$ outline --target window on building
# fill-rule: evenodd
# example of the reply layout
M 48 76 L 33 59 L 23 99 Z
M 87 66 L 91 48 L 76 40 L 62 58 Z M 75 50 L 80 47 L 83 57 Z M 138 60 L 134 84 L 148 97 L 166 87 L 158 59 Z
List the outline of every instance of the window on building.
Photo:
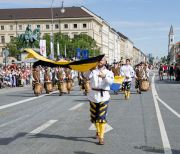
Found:
M 77 38 L 78 34 L 74 34 L 74 38 Z
M 1 25 L 1 30 L 4 30 L 4 25 Z
M 76 28 L 77 28 L 77 24 L 74 24 L 73 27 Z
M 5 36 L 1 36 L 1 43 L 5 43 Z
M 10 36 L 10 39 L 11 41 L 14 37 L 15 36 Z
M 83 28 L 87 28 L 87 24 L 83 24 Z
M 40 25 L 36 25 L 38 26 L 36 27 L 40 29 Z
M 13 25 L 10 25 L 10 30 L 13 30 Z
M 22 25 L 19 25 L 19 30 L 22 30 Z
M 46 29 L 50 29 L 50 26 L 48 25 L 46 25 Z
M 64 28 L 67 29 L 68 28 L 68 24 L 64 24 Z
M 55 24 L 55 29 L 58 29 L 59 27 L 59 25 L 57 24 Z

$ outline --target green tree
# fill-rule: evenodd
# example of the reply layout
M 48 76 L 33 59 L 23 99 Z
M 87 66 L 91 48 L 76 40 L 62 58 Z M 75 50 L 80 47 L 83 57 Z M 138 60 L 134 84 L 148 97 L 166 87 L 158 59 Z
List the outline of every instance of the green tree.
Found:
M 11 40 L 7 45 L 6 43 L 6 48 L 8 48 L 10 54 L 8 55 L 10 56 L 18 58 L 17 56 L 20 55 L 21 49 L 23 45 L 23 43 L 19 41 L 16 37 L 12 38 Z
M 93 38 L 85 34 L 74 35 L 76 36 L 72 39 L 67 35 L 63 35 L 62 33 L 55 33 L 54 36 L 54 44 L 55 58 L 57 55 L 57 44 L 59 41 L 60 47 L 60 52 L 62 56 L 65 56 L 65 47 L 66 49 L 66 53 L 69 58 L 75 57 L 76 53 L 76 48 L 85 49 L 89 50 L 89 55 L 92 56 L 96 56 L 100 54 L 100 49 L 97 47 L 96 42 L 96 41 L 92 39 Z M 46 40 L 47 50 L 47 54 L 50 54 L 50 36 L 51 35 L 47 34 L 43 36 L 43 40 L 44 39 Z
M 86 34 L 78 34 L 80 35 L 76 35 L 72 40 L 74 47 L 74 49 L 78 48 L 85 49 L 89 50 L 89 54 L 92 58 L 92 56 L 96 56 L 100 54 L 100 49 L 97 47 L 96 42 L 92 37 Z
M 152 66 L 153 65 L 154 57 L 150 57 L 149 62 Z
M 59 41 L 61 55 L 65 56 L 65 49 L 66 47 L 66 51 L 67 57 L 71 58 L 76 56 L 76 50 L 77 48 L 89 50 L 89 55 L 90 57 L 99 55 L 100 53 L 100 48 L 96 45 L 96 41 L 91 37 L 85 34 L 81 34 L 77 35 L 72 39 L 67 35 L 63 35 L 62 33 L 55 33 L 54 36 L 54 45 L 55 57 L 57 57 L 57 44 Z M 10 52 L 10 56 L 16 57 L 20 54 L 21 50 L 24 46 L 22 41 L 15 37 L 5 46 L 8 48 Z M 47 55 L 50 55 L 50 36 L 49 34 L 45 34 L 42 38 L 46 40 L 46 45 Z M 36 48 L 40 47 L 39 46 L 39 42 L 36 42 L 35 45 Z

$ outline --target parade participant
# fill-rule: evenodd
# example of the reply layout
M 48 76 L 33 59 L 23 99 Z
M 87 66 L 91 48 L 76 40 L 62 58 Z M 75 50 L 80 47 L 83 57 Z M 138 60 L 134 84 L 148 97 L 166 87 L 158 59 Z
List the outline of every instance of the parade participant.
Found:
M 82 90 L 84 91 L 84 95 L 87 95 L 90 91 L 90 80 L 88 80 L 88 79 L 84 77 L 83 73 L 81 73 L 82 81 L 81 79 L 82 83 Z
M 104 144 L 104 134 L 105 130 L 106 118 L 108 105 L 109 103 L 110 95 L 108 91 L 110 90 L 110 85 L 113 83 L 114 79 L 113 73 L 106 68 L 105 66 L 106 62 L 106 58 L 104 57 L 99 63 L 97 67 L 97 68 L 88 72 L 84 73 L 84 77 L 90 80 L 90 85 L 91 89 L 89 93 L 88 94 L 88 98 L 90 102 L 91 121 L 91 122 L 95 124 L 97 132 L 96 133 L 96 138 L 100 139 L 99 140 L 99 144 L 102 145 Z
M 118 63 L 116 62 L 115 61 L 113 68 L 112 66 L 112 71 L 114 75 L 115 76 L 119 76 L 120 74 L 120 68 Z
M 72 89 L 72 70 L 68 68 L 65 69 L 66 76 L 66 80 L 67 86 L 68 94 L 70 94 L 70 92 Z
M 162 80 L 163 80 L 163 74 L 164 70 L 162 64 L 160 64 L 159 71 L 159 79 Z
M 64 68 L 59 67 L 57 74 L 58 81 L 58 85 L 59 95 L 61 96 L 65 93 L 67 93 L 67 84 L 65 78 L 66 80 L 66 74 L 64 70 Z
M 141 64 L 138 64 L 136 69 L 135 72 L 135 80 L 136 78 L 135 83 L 135 88 L 136 88 L 138 93 L 141 94 L 141 91 L 140 84 L 145 77 L 145 73 L 144 69 L 143 69 Z
M 124 81 L 123 85 L 124 83 L 124 86 L 123 89 L 124 87 L 125 99 L 129 99 L 130 97 L 130 92 L 132 77 L 134 77 L 134 71 L 131 65 L 130 64 L 130 59 L 126 59 L 126 64 L 121 67 L 120 70 L 120 75 L 125 77 Z
M 174 65 L 172 63 L 169 69 L 169 78 L 171 82 L 171 77 L 172 77 L 174 81 Z
M 41 83 L 40 82 L 40 71 L 38 66 L 37 65 L 34 69 L 33 67 L 32 76 L 32 81 L 33 91 L 34 89 L 35 82 Z
M 46 93 L 48 93 L 52 91 L 52 83 L 51 78 L 52 80 L 51 76 L 52 77 L 50 73 L 50 69 L 49 71 L 48 68 L 45 68 L 44 79 L 44 87 L 46 91 Z
M 40 80 L 40 71 L 38 66 L 37 65 L 34 69 L 33 67 L 33 86 L 34 94 L 37 96 L 42 93 L 42 86 Z
M 148 63 L 145 63 L 144 67 L 145 75 L 145 76 L 148 81 L 149 77 L 149 73 L 150 71 Z

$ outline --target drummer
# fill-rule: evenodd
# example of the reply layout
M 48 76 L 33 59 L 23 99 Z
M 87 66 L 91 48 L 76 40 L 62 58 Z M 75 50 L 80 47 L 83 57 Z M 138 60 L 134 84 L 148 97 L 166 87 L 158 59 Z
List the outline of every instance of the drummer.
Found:
M 143 79 L 145 79 L 145 72 L 142 66 L 142 63 L 141 63 L 137 65 L 135 72 L 135 88 L 137 89 L 137 93 L 141 94 L 141 91 L 140 84 Z
M 36 82 L 40 83 L 40 71 L 39 66 L 37 66 L 33 68 L 32 75 L 32 87 L 34 91 L 34 87 L 35 83 Z
M 46 86 L 45 82 L 51 82 L 52 80 L 52 76 L 50 75 L 50 71 L 47 66 L 46 68 L 45 66 L 44 79 L 44 87 L 46 90 Z
M 64 68 L 59 67 L 57 74 L 58 82 L 58 89 L 60 92 L 59 96 L 60 95 L 61 95 L 65 93 L 67 93 L 66 82 L 65 78 L 66 80 L 66 74 L 64 70 Z M 63 85 L 65 86 L 60 86 Z

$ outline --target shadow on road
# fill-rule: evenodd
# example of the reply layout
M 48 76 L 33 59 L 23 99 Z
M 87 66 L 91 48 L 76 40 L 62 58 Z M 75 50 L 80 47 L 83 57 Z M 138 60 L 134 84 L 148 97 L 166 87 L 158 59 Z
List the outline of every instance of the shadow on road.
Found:
M 7 145 L 19 138 L 23 137 L 28 133 L 22 132 L 20 133 L 19 133 L 12 137 L 6 138 L 0 138 L 0 145 Z
M 77 141 L 88 142 L 97 144 L 97 142 L 95 142 L 87 140 L 87 139 L 91 139 L 94 137 L 90 136 L 92 137 L 70 137 L 59 135 L 45 134 L 38 134 L 34 135 L 30 135 L 29 138 L 46 138 L 59 139 L 66 140 Z

